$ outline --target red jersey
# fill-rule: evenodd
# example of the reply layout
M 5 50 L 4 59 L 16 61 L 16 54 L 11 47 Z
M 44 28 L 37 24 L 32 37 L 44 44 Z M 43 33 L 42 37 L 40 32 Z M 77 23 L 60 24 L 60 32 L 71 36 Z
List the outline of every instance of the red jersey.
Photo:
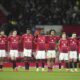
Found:
M 25 34 L 21 36 L 23 37 L 22 38 L 23 48 L 30 49 L 32 49 L 33 45 L 33 36 L 30 34 Z
M 76 38 L 69 38 L 69 43 L 70 51 L 77 51 L 78 47 L 77 46 L 77 42 L 78 42 Z
M 78 52 L 80 55 L 80 38 L 78 41 Z
M 69 44 L 67 39 L 63 40 L 64 39 L 60 39 L 59 44 L 59 51 L 63 53 L 68 53 L 69 49 Z
M 46 48 L 45 47 L 46 39 L 44 35 L 39 35 L 37 39 L 36 38 L 37 43 L 36 41 L 37 47 L 37 49 L 40 50 L 45 50 Z
M 33 52 L 35 52 L 37 48 L 37 36 L 34 36 L 33 41 Z
M 19 50 L 20 37 L 18 35 L 16 36 L 9 36 L 8 39 L 9 44 L 7 45 L 9 45 L 9 49 L 14 50 Z
M 7 37 L 5 36 L 0 36 L 0 50 L 7 50 Z
M 55 50 L 58 39 L 57 36 L 47 36 L 46 40 L 48 45 L 48 50 Z

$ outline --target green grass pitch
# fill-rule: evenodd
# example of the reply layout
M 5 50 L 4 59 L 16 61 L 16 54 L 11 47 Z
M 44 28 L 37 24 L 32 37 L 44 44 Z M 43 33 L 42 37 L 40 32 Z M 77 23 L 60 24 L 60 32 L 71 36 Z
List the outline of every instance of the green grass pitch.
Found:
M 42 72 L 40 71 L 38 72 L 37 73 L 35 68 L 31 68 L 29 72 L 25 72 L 24 69 L 20 68 L 18 72 L 13 72 L 11 68 L 4 68 L 4 71 L 2 72 L 0 72 L 0 80 L 80 80 L 80 69 L 78 69 L 78 72 L 66 72 L 65 69 L 62 69 L 60 72 L 58 69 L 54 69 L 54 71 L 52 72 L 46 72 L 48 71 Z

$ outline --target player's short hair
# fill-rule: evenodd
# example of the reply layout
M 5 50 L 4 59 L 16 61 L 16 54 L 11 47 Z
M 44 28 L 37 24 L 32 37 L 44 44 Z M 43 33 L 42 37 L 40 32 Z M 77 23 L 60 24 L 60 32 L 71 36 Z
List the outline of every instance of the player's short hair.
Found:
M 76 34 L 76 32 L 71 33 L 74 34 Z
M 62 32 L 62 34 L 66 34 L 66 32 Z
M 26 30 L 30 30 L 31 32 L 31 29 L 30 28 L 26 28 Z
M 26 31 L 30 31 L 31 34 L 31 29 L 30 28 L 26 28 Z
M 76 32 L 71 33 L 74 34 L 76 34 Z
M 2 29 L 0 29 L 0 32 L 4 32 L 4 30 Z
M 16 31 L 17 33 L 17 30 L 15 29 L 13 29 L 12 32 Z
M 53 30 L 56 35 L 56 31 L 53 29 L 51 29 L 49 33 L 50 35 Z
M 0 31 L 0 36 L 2 31 L 3 32 L 5 33 L 6 32 L 2 29 Z
M 66 34 L 66 32 L 63 32 L 59 35 L 62 36 L 64 34 Z
M 76 32 L 74 32 L 71 34 L 76 36 L 77 35 Z

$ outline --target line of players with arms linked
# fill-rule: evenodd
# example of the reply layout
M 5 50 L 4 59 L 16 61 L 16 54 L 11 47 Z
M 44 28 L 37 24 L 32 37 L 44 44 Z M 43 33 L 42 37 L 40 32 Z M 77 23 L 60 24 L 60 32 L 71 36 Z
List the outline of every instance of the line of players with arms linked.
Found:
M 3 63 L 4 57 L 10 57 L 12 61 L 13 67 L 12 65 L 13 71 L 17 71 L 18 69 L 16 65 L 16 58 L 19 57 L 19 52 L 22 52 L 22 56 L 24 59 L 24 63 L 25 71 L 28 71 L 29 70 L 30 60 L 33 54 L 36 60 L 35 67 L 36 65 L 36 71 L 39 71 L 39 61 L 41 61 L 42 67 L 42 71 L 45 71 L 45 59 L 47 59 L 47 63 L 48 71 L 52 71 L 55 61 L 57 54 L 56 56 L 56 51 L 58 51 L 59 55 L 59 69 L 61 69 L 62 61 L 64 61 L 66 65 L 66 71 L 70 71 L 72 72 L 77 71 L 75 72 L 79 71 L 77 69 L 77 59 L 80 60 L 80 40 L 78 39 L 77 38 L 76 33 L 72 33 L 72 36 L 71 37 L 67 37 L 66 33 L 64 32 L 62 32 L 61 36 L 56 36 L 56 34 L 55 30 L 50 30 L 49 34 L 47 35 L 43 35 L 43 34 L 42 30 L 36 37 L 35 35 L 33 36 L 30 29 L 26 29 L 26 33 L 22 35 L 21 36 L 17 35 L 17 30 L 13 30 L 11 34 L 7 37 L 5 34 L 4 30 L 1 30 L 0 33 L 0 71 L 4 70 L 3 69 Z M 8 51 L 8 56 L 7 54 Z

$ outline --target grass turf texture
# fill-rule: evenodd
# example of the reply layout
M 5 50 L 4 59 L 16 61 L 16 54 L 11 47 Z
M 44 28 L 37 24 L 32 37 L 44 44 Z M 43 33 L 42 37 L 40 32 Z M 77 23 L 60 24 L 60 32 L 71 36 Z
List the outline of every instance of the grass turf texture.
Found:
M 54 72 L 46 72 L 48 71 L 44 72 L 40 72 L 42 71 L 36 72 L 36 69 L 35 68 L 31 68 L 29 72 L 25 72 L 24 69 L 19 69 L 19 72 L 13 72 L 11 68 L 4 68 L 4 71 L 2 72 L 0 72 L 0 80 L 80 80 L 80 71 L 78 68 L 79 72 L 66 72 L 65 69 L 64 69 L 60 71 L 58 70 L 60 69 L 54 69 Z

